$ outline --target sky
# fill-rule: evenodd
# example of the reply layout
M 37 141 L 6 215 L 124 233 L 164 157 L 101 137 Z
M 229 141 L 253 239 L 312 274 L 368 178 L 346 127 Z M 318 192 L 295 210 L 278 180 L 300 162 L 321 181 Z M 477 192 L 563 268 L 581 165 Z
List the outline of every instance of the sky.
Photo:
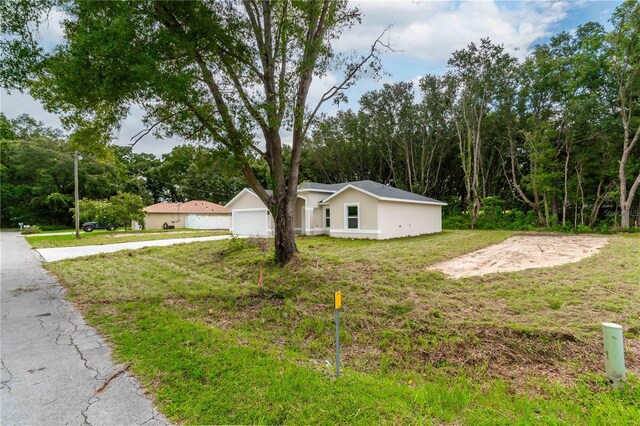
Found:
M 348 103 L 337 106 L 328 106 L 324 112 L 331 114 L 340 109 L 357 109 L 360 96 L 368 91 L 381 88 L 383 84 L 404 81 L 416 81 L 425 74 L 441 74 L 447 71 L 447 61 L 453 51 L 464 48 L 469 43 L 488 37 L 495 43 L 502 44 L 509 53 L 521 59 L 527 56 L 537 44 L 543 43 L 556 34 L 563 31 L 571 32 L 580 25 L 590 21 L 599 22 L 607 26 L 609 17 L 620 1 L 536 1 L 532 0 L 520 1 L 399 1 L 387 0 L 383 1 L 352 1 L 362 12 L 362 23 L 340 37 L 334 44 L 336 51 L 367 51 L 375 39 L 388 27 L 383 39 L 393 50 L 382 55 L 382 63 L 385 74 L 380 80 L 362 79 L 347 92 Z M 13 92 L 9 94 L 0 88 L 0 111 L 10 118 L 26 113 L 52 127 L 61 127 L 58 117 L 45 111 L 40 103 L 26 93 Z M 134 151 L 160 155 L 185 142 L 177 139 L 158 139 L 149 134 L 134 147 Z M 133 109 L 129 117 L 122 124 L 117 143 L 123 145 L 129 144 L 132 136 L 144 128 L 141 121 L 143 110 Z M 63 37 L 59 23 L 62 18 L 60 14 L 53 13 L 41 34 L 41 43 L 46 46 L 55 46 Z M 340 77 L 330 73 L 323 79 L 314 81 L 308 97 L 311 105 Z

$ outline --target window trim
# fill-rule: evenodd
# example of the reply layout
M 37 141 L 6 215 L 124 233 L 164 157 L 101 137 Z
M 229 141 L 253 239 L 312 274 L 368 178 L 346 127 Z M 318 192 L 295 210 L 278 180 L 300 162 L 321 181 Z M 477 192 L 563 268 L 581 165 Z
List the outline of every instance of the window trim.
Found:
M 330 211 L 331 207 L 329 206 L 324 206 L 323 209 L 323 228 L 326 229 L 330 229 L 331 227 L 331 222 Z M 327 219 L 329 219 L 329 226 L 327 226 Z M 329 215 L 327 215 L 327 211 L 329 211 Z
M 344 206 L 344 229 L 347 230 L 360 230 L 360 211 L 361 213 L 359 201 L 355 203 L 345 203 Z M 353 206 L 357 207 L 357 216 L 354 217 L 357 219 L 357 228 L 349 228 L 349 221 L 348 208 Z

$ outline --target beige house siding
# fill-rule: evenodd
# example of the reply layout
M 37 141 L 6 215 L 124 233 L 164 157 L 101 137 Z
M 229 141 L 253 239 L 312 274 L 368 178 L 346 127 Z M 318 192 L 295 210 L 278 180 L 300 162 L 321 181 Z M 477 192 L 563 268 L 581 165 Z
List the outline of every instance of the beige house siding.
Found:
M 145 220 L 145 229 L 162 229 L 164 223 L 175 226 L 175 228 L 185 228 L 185 222 L 186 214 L 182 213 L 147 213 Z
M 385 239 L 419 235 L 430 233 L 441 232 L 442 228 L 441 221 L 441 206 L 425 204 L 387 201 L 378 201 L 378 222 L 379 228 L 382 232 L 378 238 Z
M 350 188 L 338 194 L 330 200 L 331 231 L 330 236 L 349 238 L 366 238 L 375 239 L 379 238 L 378 227 L 378 199 L 354 189 Z M 345 206 L 351 204 L 359 204 L 359 230 L 347 230 L 345 222 L 346 210 Z
M 330 193 L 304 191 L 300 191 L 298 196 L 306 201 L 305 202 L 303 208 L 305 212 L 307 223 L 305 227 L 305 234 L 314 235 L 326 233 L 328 231 L 324 228 L 323 217 L 323 212 L 324 206 L 317 206 L 321 201 L 331 195 Z
M 263 209 L 267 210 L 266 206 L 258 196 L 249 192 L 250 191 L 245 191 L 242 195 L 235 200 L 229 207 L 232 211 L 235 210 L 258 209 Z M 272 237 L 275 227 L 272 216 L 269 214 L 267 225 L 267 234 Z M 233 219 L 231 222 L 231 227 L 233 227 Z
M 262 208 L 263 209 L 267 209 L 263 202 L 259 198 L 259 197 L 246 191 L 241 195 L 241 196 L 234 201 L 231 207 L 233 210 L 254 209 Z
M 297 198 L 294 211 L 294 227 L 297 232 L 302 232 L 304 227 L 305 203 L 305 199 Z

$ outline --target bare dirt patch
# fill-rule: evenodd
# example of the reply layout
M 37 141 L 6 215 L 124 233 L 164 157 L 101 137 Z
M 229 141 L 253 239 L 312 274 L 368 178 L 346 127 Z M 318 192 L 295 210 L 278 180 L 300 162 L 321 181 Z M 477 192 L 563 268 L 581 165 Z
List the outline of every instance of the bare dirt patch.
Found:
M 551 267 L 579 261 L 595 254 L 608 243 L 608 238 L 599 236 L 575 236 L 523 235 L 509 238 L 502 242 L 431 266 L 430 269 L 438 270 L 452 277 L 457 278 L 503 272 L 510 272 L 534 268 Z

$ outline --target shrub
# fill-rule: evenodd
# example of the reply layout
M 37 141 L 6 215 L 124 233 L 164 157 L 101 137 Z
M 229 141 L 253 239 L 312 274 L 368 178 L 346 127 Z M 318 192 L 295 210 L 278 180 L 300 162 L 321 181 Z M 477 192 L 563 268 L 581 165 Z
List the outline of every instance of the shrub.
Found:
M 224 253 L 232 253 L 236 252 L 241 251 L 248 247 L 247 239 L 239 238 L 235 236 L 233 236 L 233 237 L 227 240 L 227 244 Z
M 41 233 L 42 232 L 40 228 L 38 226 L 34 225 L 22 230 L 21 234 L 26 235 Z

